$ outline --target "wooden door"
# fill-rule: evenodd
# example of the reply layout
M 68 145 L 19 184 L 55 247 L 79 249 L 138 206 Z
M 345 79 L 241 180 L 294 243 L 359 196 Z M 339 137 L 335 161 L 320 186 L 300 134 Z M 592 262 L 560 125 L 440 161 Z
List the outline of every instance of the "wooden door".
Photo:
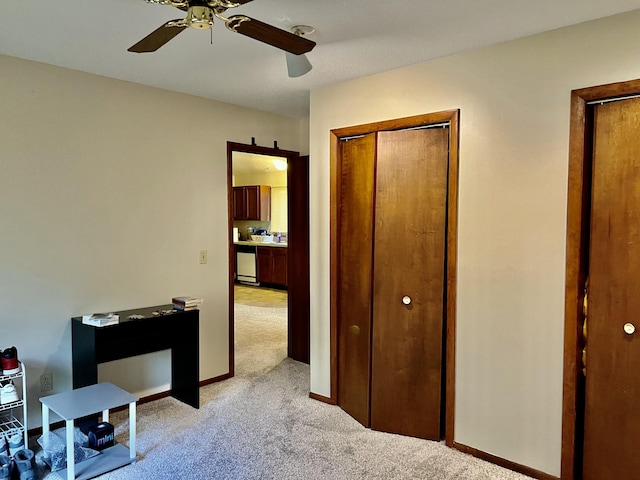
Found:
M 378 133 L 373 286 L 373 331 L 371 393 L 371 425 L 373 429 L 436 440 L 440 438 L 445 260 L 449 128 L 429 128 Z
M 640 151 L 637 146 L 640 135 L 640 98 L 608 103 L 596 107 L 594 119 L 592 202 L 589 263 L 588 322 L 583 474 L 583 480 L 614 480 L 640 478 L 640 374 L 640 332 L 626 333 L 624 327 L 628 323 L 640 329 Z
M 310 360 L 310 291 L 309 268 L 310 257 L 309 252 L 309 156 L 288 156 L 287 175 L 288 243 L 286 250 L 287 258 L 288 322 L 288 356 L 294 359 L 308 364 Z
M 373 212 L 375 165 L 376 134 L 370 134 L 363 137 L 340 141 L 341 157 L 339 176 L 339 238 L 337 247 L 339 251 L 338 322 L 338 405 L 365 426 L 370 426 L 370 380 L 371 346 L 373 227 Z

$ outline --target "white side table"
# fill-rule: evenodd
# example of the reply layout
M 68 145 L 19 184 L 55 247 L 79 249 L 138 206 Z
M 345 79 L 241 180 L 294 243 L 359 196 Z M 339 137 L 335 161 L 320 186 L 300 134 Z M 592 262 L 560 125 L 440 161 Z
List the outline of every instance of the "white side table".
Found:
M 101 383 L 74 390 L 40 398 L 42 405 L 42 423 L 43 435 L 48 434 L 50 427 L 49 415 L 51 410 L 61 417 L 66 423 L 67 464 L 66 475 L 68 480 L 78 479 L 82 480 L 92 478 L 125 465 L 135 462 L 137 458 L 135 450 L 136 424 L 136 403 L 138 398 L 122 389 L 110 383 Z M 122 445 L 117 443 L 112 447 L 102 450 L 101 454 L 75 465 L 74 460 L 74 420 L 97 413 L 102 411 L 102 421 L 108 422 L 110 409 L 123 406 L 129 404 L 129 449 Z M 65 472 L 63 470 L 55 472 L 64 477 Z

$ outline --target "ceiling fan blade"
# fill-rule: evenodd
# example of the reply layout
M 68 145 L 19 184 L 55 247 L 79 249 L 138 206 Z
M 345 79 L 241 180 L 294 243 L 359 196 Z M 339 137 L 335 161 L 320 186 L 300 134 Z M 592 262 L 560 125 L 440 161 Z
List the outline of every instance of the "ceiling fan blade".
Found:
M 153 52 L 157 50 L 184 30 L 187 26 L 168 26 L 164 24 L 150 34 L 128 49 L 129 52 L 140 53 L 144 53 Z M 173 20 L 172 22 L 180 21 L 178 20 Z
M 297 55 L 303 54 L 312 50 L 316 46 L 315 42 L 294 34 L 254 19 L 241 15 L 236 15 L 229 18 L 228 27 L 231 30 L 275 47 Z

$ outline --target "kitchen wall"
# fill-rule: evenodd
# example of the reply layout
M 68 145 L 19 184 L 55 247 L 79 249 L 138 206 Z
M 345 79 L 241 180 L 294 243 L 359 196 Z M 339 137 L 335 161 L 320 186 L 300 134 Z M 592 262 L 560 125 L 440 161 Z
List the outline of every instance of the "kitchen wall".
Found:
M 251 185 L 287 186 L 287 171 L 279 171 L 255 173 L 240 172 L 234 171 L 235 182 L 234 186 Z
M 456 365 L 455 441 L 505 459 L 555 475 L 560 474 L 563 347 L 565 239 L 570 99 L 571 89 L 640 78 L 640 10 L 319 89 L 312 91 L 310 125 L 311 259 L 311 391 L 320 395 L 330 396 L 329 295 L 330 212 L 329 129 L 452 109 L 461 109 L 460 147 Z
M 30 418 L 29 428 L 40 425 L 40 374 L 53 373 L 54 393 L 71 389 L 70 317 L 88 313 L 164 304 L 178 294 L 204 297 L 201 313 L 200 378 L 207 379 L 228 373 L 228 317 L 222 313 L 228 310 L 227 164 L 226 141 L 251 144 L 251 137 L 277 139 L 283 149 L 299 150 L 304 121 L 5 56 L 0 56 L 0 171 L 1 264 L 0 273 L 0 347 L 17 345 L 20 359 L 27 365 Z M 100 376 L 142 396 L 169 389 L 170 367 L 168 351 L 104 365 L 100 369 Z M 199 265 L 199 250 L 208 249 L 208 264 Z M 177 128 L 174 119 L 188 120 L 189 129 Z
M 239 240 L 250 240 L 250 234 L 247 228 L 251 227 L 255 230 L 262 229 L 270 231 L 271 227 L 271 221 L 241 220 L 234 220 L 233 224 L 235 228 L 238 228 L 239 236 Z
M 271 191 L 271 232 L 288 232 L 288 207 L 287 203 L 288 199 L 286 186 L 272 186 Z

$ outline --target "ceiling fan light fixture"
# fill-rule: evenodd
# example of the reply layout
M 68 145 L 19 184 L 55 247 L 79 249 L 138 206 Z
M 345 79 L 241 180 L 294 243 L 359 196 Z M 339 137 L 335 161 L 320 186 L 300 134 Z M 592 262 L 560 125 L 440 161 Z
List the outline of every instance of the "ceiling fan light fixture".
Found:
M 214 25 L 213 17 L 213 13 L 212 9 L 206 6 L 192 6 L 188 8 L 187 19 L 187 23 L 190 27 L 198 29 L 209 29 Z
M 287 162 L 283 160 L 275 159 L 277 160 L 273 160 L 273 163 L 277 171 L 283 171 L 287 169 Z
M 310 62 L 304 54 L 300 55 L 296 55 L 288 52 L 285 52 L 286 61 L 287 65 L 288 76 L 291 78 L 296 78 L 306 74 L 307 73 L 312 70 L 312 66 Z
M 312 70 L 312 66 L 306 55 L 302 54 L 298 55 L 287 52 L 285 53 L 288 75 L 291 78 L 296 78 L 304 75 Z M 314 33 L 316 31 L 313 27 L 306 25 L 296 25 L 290 28 L 295 35 L 302 36 Z

